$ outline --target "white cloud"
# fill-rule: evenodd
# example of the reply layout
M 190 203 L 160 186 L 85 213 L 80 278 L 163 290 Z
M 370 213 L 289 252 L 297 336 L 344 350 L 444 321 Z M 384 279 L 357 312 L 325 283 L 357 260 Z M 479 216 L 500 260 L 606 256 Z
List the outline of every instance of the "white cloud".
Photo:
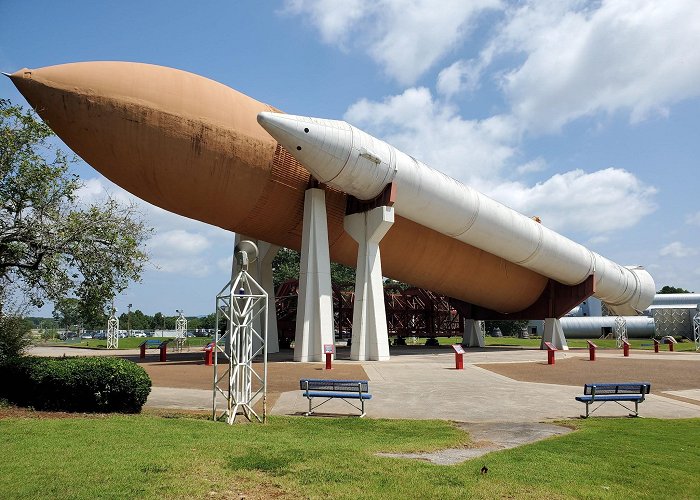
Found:
M 575 170 L 554 176 L 531 187 L 518 182 L 496 183 L 485 193 L 527 215 L 537 215 L 547 227 L 560 231 L 575 232 L 582 231 L 597 238 L 611 231 L 636 225 L 643 217 L 653 212 L 657 208 L 653 200 L 656 189 L 643 183 L 631 173 L 621 169 L 609 168 L 587 173 L 582 170 Z
M 284 12 L 291 14 L 310 17 L 310 21 L 319 31 L 324 42 L 331 44 L 336 44 L 342 47 L 345 43 L 350 31 L 359 20 L 366 16 L 372 3 L 366 0 L 344 0 L 341 8 L 335 0 L 286 0 Z
M 700 212 L 696 212 L 691 214 L 686 215 L 685 222 L 690 225 L 695 225 L 700 226 Z
M 476 18 L 485 11 L 502 7 L 502 0 L 444 0 L 438 4 L 431 0 L 356 0 L 340 4 L 330 0 L 287 0 L 285 11 L 300 16 L 308 16 L 311 22 L 319 31 L 324 41 L 344 47 L 350 37 L 378 63 L 382 66 L 387 74 L 402 84 L 411 85 L 441 58 L 467 38 L 473 28 Z
M 465 91 L 474 91 L 478 86 L 481 68 L 469 61 L 459 60 L 441 71 L 438 75 L 436 87 L 438 92 L 448 98 Z
M 164 254 L 179 253 L 189 255 L 194 255 L 199 254 L 210 247 L 210 243 L 202 234 L 193 233 L 180 229 L 176 229 L 157 234 L 149 240 L 149 247 L 156 253 Z
M 679 241 L 675 241 L 665 246 L 659 251 L 659 255 L 664 256 L 668 256 L 676 258 L 682 258 L 697 255 L 698 251 L 694 248 L 688 247 Z
M 603 0 L 596 9 L 588 2 L 573 0 L 532 0 L 512 7 L 497 34 L 481 52 L 478 68 L 484 69 L 501 54 L 524 56 L 524 62 L 497 77 L 515 115 L 527 130 L 536 132 L 557 130 L 567 123 L 580 117 L 621 112 L 629 113 L 630 121 L 637 122 L 653 114 L 667 115 L 669 106 L 682 100 L 700 95 L 700 3 L 695 0 L 673 0 L 662 2 L 654 0 Z
M 516 167 L 516 172 L 520 175 L 544 171 L 547 167 L 547 162 L 542 158 L 537 158 Z

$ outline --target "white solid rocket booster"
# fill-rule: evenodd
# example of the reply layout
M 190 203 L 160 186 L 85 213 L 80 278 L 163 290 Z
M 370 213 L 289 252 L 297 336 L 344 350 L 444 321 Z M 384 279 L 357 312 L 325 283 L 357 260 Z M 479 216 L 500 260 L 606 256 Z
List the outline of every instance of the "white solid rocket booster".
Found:
M 634 315 L 647 308 L 653 300 L 656 285 L 649 273 L 641 267 L 622 267 L 448 176 L 431 168 L 384 142 L 343 121 L 331 120 L 264 112 L 258 115 L 258 122 L 321 182 L 341 190 L 361 200 L 374 199 L 391 181 L 396 185 L 395 212 L 401 216 L 567 285 L 580 284 L 592 273 L 595 277 L 595 295 L 617 315 Z

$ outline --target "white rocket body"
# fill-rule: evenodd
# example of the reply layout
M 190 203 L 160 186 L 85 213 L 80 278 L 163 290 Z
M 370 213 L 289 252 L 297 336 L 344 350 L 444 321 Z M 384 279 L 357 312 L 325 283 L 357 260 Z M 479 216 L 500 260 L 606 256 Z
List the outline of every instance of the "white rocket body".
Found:
M 395 212 L 401 216 L 567 285 L 580 284 L 592 273 L 595 277 L 595 295 L 617 315 L 634 315 L 647 308 L 652 302 L 655 292 L 655 284 L 648 272 L 640 267 L 623 267 L 578 244 L 448 176 L 427 166 L 388 144 L 343 121 L 330 120 L 266 112 L 258 114 L 258 122 L 321 182 L 341 190 L 361 200 L 373 199 L 392 181 L 396 187 Z

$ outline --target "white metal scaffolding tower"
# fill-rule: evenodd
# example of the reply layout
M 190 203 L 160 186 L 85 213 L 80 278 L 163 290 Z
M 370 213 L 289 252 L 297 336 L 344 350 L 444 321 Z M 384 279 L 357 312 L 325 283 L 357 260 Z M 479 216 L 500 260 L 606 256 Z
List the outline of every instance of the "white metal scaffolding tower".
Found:
M 228 424 L 233 424 L 238 414 L 242 414 L 249 420 L 256 419 L 261 422 L 266 422 L 267 334 L 267 310 L 268 296 L 266 292 L 248 273 L 248 264 L 257 259 L 257 247 L 251 242 L 246 240 L 239 243 L 234 251 L 240 270 L 216 297 L 217 321 L 215 339 L 214 364 L 213 420 L 226 420 Z M 262 398 L 262 417 L 252 408 Z M 254 358 L 261 354 L 263 363 L 253 364 Z
M 187 320 L 184 316 L 184 310 L 175 310 L 180 314 L 176 320 L 175 328 L 176 332 L 176 348 L 179 352 L 186 346 L 187 342 Z
M 119 331 L 119 320 L 116 316 L 117 309 L 112 306 L 111 314 L 108 320 L 107 329 L 107 349 L 118 349 Z
M 617 348 L 622 348 L 623 342 L 628 340 L 627 331 L 627 327 L 625 318 L 621 316 L 617 316 L 615 319 L 614 329 L 616 341 Z
M 694 339 L 696 351 L 700 350 L 700 310 L 693 316 L 693 325 Z

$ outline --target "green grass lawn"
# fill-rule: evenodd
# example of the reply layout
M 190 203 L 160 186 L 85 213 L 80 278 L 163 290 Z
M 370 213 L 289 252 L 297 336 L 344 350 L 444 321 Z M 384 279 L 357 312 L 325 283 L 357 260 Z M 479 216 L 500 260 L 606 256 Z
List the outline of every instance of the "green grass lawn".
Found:
M 415 460 L 378 457 L 376 451 L 422 451 L 469 444 L 468 435 L 447 422 L 342 418 L 275 417 L 267 424 L 228 425 L 193 418 L 138 415 L 63 419 L 0 419 L 0 498 L 150 498 L 161 497 L 239 498 L 239 494 L 252 498 L 534 498 L 700 498 L 697 465 L 700 461 L 700 419 L 668 421 L 649 419 L 595 419 L 571 422 L 579 428 L 578 432 L 510 450 L 497 452 L 454 466 L 439 466 Z M 490 467 L 487 475 L 478 474 L 483 463 Z

